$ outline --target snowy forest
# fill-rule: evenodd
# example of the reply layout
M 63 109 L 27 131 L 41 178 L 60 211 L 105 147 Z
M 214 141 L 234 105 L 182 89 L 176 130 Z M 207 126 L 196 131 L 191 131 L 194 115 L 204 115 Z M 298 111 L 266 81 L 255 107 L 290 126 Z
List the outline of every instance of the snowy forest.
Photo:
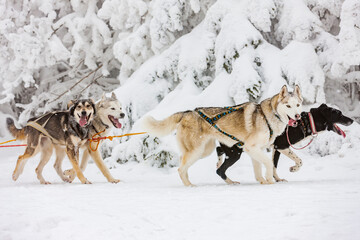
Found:
M 292 88 L 297 83 L 301 87 L 305 105 L 314 105 L 326 102 L 341 109 L 343 113 L 360 121 L 360 2 L 356 0 L 140 0 L 26 0 L 22 1 L 2 0 L 0 6 L 0 108 L 3 123 L 6 116 L 12 116 L 23 126 L 29 118 L 51 110 L 65 109 L 68 100 L 80 98 L 100 99 L 103 92 L 115 92 L 126 112 L 124 128 L 115 133 L 125 133 L 138 130 L 137 123 L 144 115 L 150 113 L 156 117 L 163 118 L 174 112 L 202 106 L 217 106 L 232 105 L 250 101 L 258 102 L 273 95 L 285 84 Z M 151 159 L 156 166 L 177 166 L 178 153 L 171 142 L 143 135 L 109 142 L 103 145 L 103 154 L 112 164 Z
M 360 240 L 360 160 L 360 0 L 0 0 L 0 240 L 90 240 L 94 239 L 119 240 L 199 240 L 239 239 L 252 240 Z M 277 164 L 278 181 L 273 184 L 263 184 L 256 175 L 273 168 L 270 149 L 263 149 L 263 156 L 268 157 L 268 164 L 258 168 L 247 150 L 236 163 L 220 165 L 216 151 L 193 164 L 188 172 L 181 172 L 180 151 L 174 132 L 164 137 L 156 137 L 145 133 L 142 123 L 149 115 L 159 121 L 179 111 L 193 110 L 198 107 L 223 107 L 249 102 L 258 103 L 279 93 L 285 84 L 291 93 L 298 84 L 303 98 L 302 111 L 307 112 L 325 103 L 332 108 L 328 123 L 337 122 L 339 126 L 318 121 L 325 130 L 294 145 L 299 148 L 311 144 L 302 150 L 291 150 L 298 156 L 296 164 L 283 151 Z M 32 125 L 35 138 L 8 144 L 15 137 L 20 140 L 8 118 L 13 118 L 16 128 L 24 127 L 30 118 L 54 111 L 66 111 L 70 100 L 92 98 L 100 108 L 104 97 L 121 102 L 111 106 L 114 111 L 122 109 L 126 116 L 119 121 L 109 113 L 104 114 L 113 124 L 105 134 L 111 138 L 102 141 L 98 152 L 81 151 L 60 147 L 56 149 L 46 137 L 36 141 L 42 129 Z M 87 169 L 76 170 L 77 178 L 71 179 L 63 174 L 79 167 L 76 161 L 91 154 Z M 62 120 L 48 127 L 49 132 L 70 133 Z M 355 120 L 352 124 L 334 120 L 340 113 Z M 230 165 L 225 179 L 218 171 L 221 167 Z M 71 136 L 78 145 L 92 141 Z M 196 186 L 185 188 L 184 176 Z M 80 125 L 91 118 L 78 115 Z M 143 133 L 124 137 L 111 137 L 131 133 Z M 271 135 L 273 131 L 268 123 L 264 128 Z M 313 129 L 304 127 L 303 136 Z M 88 126 L 96 128 L 94 119 Z M 27 156 L 39 153 L 27 161 Z

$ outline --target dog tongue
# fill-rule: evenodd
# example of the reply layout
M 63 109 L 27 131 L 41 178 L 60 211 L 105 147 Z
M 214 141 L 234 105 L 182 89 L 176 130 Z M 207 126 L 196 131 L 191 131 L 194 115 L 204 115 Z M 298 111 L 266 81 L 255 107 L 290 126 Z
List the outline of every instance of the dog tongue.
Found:
M 86 116 L 82 116 L 79 121 L 80 126 L 82 127 L 87 124 L 87 121 Z
M 345 139 L 346 135 L 345 133 L 341 128 L 340 130 L 340 126 L 339 128 L 336 124 L 333 124 L 339 134 L 341 134 Z
M 288 124 L 288 125 L 293 127 L 296 126 L 296 122 L 298 121 L 295 120 L 290 118 Z
M 120 122 L 119 122 L 117 118 L 113 117 L 111 117 L 112 120 L 116 127 L 117 128 L 121 128 L 122 126 Z

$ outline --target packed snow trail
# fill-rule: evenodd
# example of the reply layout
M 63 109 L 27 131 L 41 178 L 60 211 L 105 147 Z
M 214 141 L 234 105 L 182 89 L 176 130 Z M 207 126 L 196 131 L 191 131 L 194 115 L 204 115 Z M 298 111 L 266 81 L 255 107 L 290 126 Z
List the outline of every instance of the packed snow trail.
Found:
M 11 148 L 0 152 L 3 156 L 0 164 L 0 239 L 7 240 L 30 239 L 164 239 L 323 239 L 358 239 L 360 235 L 360 162 L 355 150 L 342 157 L 335 155 L 324 157 L 312 156 L 305 152 L 297 152 L 304 161 L 304 165 L 298 173 L 291 173 L 287 170 L 294 163 L 283 156 L 280 161 L 278 174 L 290 181 L 286 183 L 277 183 L 273 185 L 261 185 L 255 182 L 250 159 L 245 155 L 227 172 L 231 179 L 241 181 L 240 185 L 227 185 L 215 174 L 216 157 L 215 153 L 205 159 L 198 161 L 189 171 L 190 178 L 197 187 L 183 187 L 176 168 L 160 169 L 149 166 L 145 163 L 128 163 L 111 170 L 113 176 L 123 180 L 118 184 L 109 184 L 92 162 L 88 167 L 84 175 L 94 184 L 82 185 L 77 178 L 73 184 L 62 183 L 52 166 L 54 157 L 44 169 L 44 176 L 52 185 L 40 185 L 34 171 L 38 163 L 38 156 L 29 160 L 22 174 L 16 182 L 12 181 L 11 177 L 20 149 Z M 64 169 L 70 167 L 68 160 L 64 160 Z

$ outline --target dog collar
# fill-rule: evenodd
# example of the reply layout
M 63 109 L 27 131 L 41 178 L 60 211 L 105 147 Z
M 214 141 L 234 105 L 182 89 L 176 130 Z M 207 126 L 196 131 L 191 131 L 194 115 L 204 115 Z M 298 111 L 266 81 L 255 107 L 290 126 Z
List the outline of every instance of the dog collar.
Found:
M 318 132 L 317 132 L 314 120 L 312 115 L 310 112 L 308 113 L 310 125 L 312 133 L 312 136 L 316 137 L 318 134 Z

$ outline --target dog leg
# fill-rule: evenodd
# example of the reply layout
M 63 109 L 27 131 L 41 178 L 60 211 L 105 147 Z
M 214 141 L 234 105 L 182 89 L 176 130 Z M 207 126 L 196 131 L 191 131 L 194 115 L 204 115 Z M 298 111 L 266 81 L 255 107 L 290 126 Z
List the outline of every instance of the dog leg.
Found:
M 272 160 L 267 157 L 267 156 L 260 148 L 256 147 L 246 148 L 248 154 L 249 154 L 252 159 L 253 163 L 254 171 L 256 179 L 257 180 L 262 184 L 272 184 L 274 183 L 273 178 L 273 164 Z M 265 176 L 266 181 L 265 179 L 263 182 L 263 178 L 261 172 L 261 166 L 257 163 L 263 163 L 266 169 Z M 259 162 L 254 162 L 257 161 Z
M 261 164 L 256 160 L 252 158 L 253 169 L 256 181 L 257 181 L 262 184 L 265 184 L 266 182 L 267 181 L 263 178 L 262 173 Z
M 64 182 L 69 182 L 70 184 L 73 180 L 72 178 L 72 180 L 65 175 L 63 174 L 62 167 L 62 163 L 65 156 L 65 150 L 60 147 L 55 146 L 56 158 L 55 162 L 54 167 L 58 175 Z M 75 171 L 74 174 L 75 176 Z
M 280 152 L 278 150 L 274 149 L 273 150 L 273 155 L 272 157 L 274 165 L 273 172 L 273 176 L 277 183 L 278 182 L 287 182 L 287 180 L 285 179 L 281 179 L 277 174 L 277 169 L 278 161 L 280 156 Z
M 228 178 L 226 174 L 226 170 L 234 164 L 239 159 L 241 155 L 243 150 L 236 147 L 236 149 L 230 150 L 231 152 L 231 154 L 226 155 L 226 157 L 224 163 L 219 166 L 216 172 L 227 184 L 240 184 L 240 182 L 233 181 L 229 178 Z M 218 163 L 219 164 L 220 160 L 222 163 L 222 156 L 224 153 L 224 151 L 222 151 L 221 147 L 217 147 L 217 152 L 219 160 Z
M 180 167 L 178 169 L 179 175 L 182 181 L 185 186 L 196 186 L 189 181 L 188 172 L 188 168 L 194 163 L 198 160 L 197 155 L 193 153 L 187 152 L 182 156 L 181 161 Z
M 88 150 L 95 163 L 100 170 L 109 182 L 113 183 L 117 183 L 121 181 L 120 180 L 113 178 L 113 177 L 108 169 L 104 163 L 99 151 L 91 151 L 89 148 Z
M 218 160 L 216 164 L 216 169 L 219 169 L 223 163 L 224 161 L 224 156 L 223 158 L 224 153 L 219 154 L 219 152 L 217 152 L 218 157 Z M 217 147 L 216 150 L 217 151 Z M 217 171 L 216 172 L 217 174 Z
M 41 184 L 50 184 L 50 182 L 46 181 L 43 177 L 42 172 L 45 165 L 47 164 L 51 157 L 53 151 L 53 147 L 51 142 L 50 140 L 46 138 L 42 138 L 41 141 L 41 156 L 40 161 L 35 171 L 39 180 Z
M 302 160 L 289 148 L 286 149 L 280 150 L 278 150 L 278 151 L 285 155 L 294 161 L 296 164 L 296 165 L 289 168 L 290 172 L 295 172 L 299 170 L 301 168 L 302 164 Z
M 86 168 L 88 161 L 90 155 L 88 150 L 84 150 L 80 166 L 81 171 L 82 171 L 83 173 Z M 72 181 L 75 179 L 76 175 L 76 173 L 74 169 L 69 169 L 64 171 L 64 175 L 68 176 L 71 182 Z
M 70 161 L 72 165 L 74 170 L 75 170 L 77 176 L 83 185 L 84 184 L 91 184 L 91 182 L 86 179 L 81 171 L 81 170 L 78 164 L 79 155 L 79 151 L 77 148 L 75 151 L 75 147 L 68 144 L 66 150 L 66 152 Z
M 18 157 L 17 163 L 14 171 L 12 177 L 13 180 L 16 181 L 21 173 L 22 173 L 25 165 L 28 159 L 33 156 L 35 152 L 35 148 L 30 146 L 28 146 L 25 151 L 24 154 Z

